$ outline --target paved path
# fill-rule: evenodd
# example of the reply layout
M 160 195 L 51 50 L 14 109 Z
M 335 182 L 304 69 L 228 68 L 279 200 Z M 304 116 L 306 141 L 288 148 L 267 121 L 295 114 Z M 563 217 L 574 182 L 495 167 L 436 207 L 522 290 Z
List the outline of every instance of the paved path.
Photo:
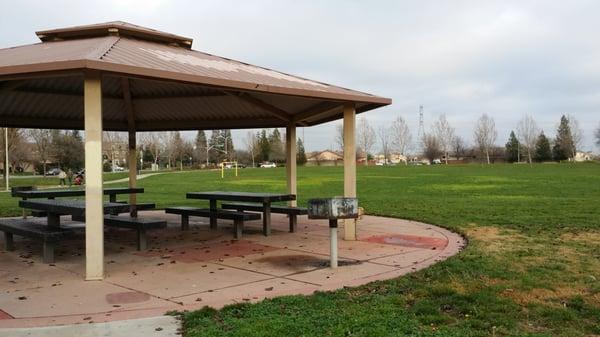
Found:
M 0 330 L 0 336 L 6 337 L 101 337 L 179 337 L 180 333 L 181 325 L 179 320 L 172 316 L 159 316 L 156 317 L 100 323 L 82 324 L 76 324 L 61 326 L 55 326 L 31 328 L 17 328 Z

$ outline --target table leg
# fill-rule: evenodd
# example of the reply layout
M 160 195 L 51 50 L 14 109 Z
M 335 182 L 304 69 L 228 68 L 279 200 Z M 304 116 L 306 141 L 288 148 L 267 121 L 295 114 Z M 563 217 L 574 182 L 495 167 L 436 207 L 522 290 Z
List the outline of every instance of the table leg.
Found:
M 47 216 L 47 223 L 48 227 L 52 227 L 56 228 L 60 227 L 60 215 L 55 213 L 48 213 Z
M 23 219 L 26 219 L 27 217 L 26 209 L 24 208 L 23 207 L 22 214 Z M 22 200 L 27 200 L 27 198 L 22 198 Z
M 263 235 L 268 237 L 271 233 L 271 207 L 270 202 L 263 202 Z
M 216 229 L 217 227 L 217 218 L 216 214 L 217 210 L 217 200 L 210 199 L 210 228 L 212 229 Z

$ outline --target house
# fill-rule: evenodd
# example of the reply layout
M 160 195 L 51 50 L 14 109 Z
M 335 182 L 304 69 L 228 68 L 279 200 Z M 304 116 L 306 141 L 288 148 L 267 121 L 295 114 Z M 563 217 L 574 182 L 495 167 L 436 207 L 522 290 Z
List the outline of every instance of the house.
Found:
M 593 160 L 594 156 L 592 152 L 590 151 L 584 152 L 580 152 L 578 151 L 573 159 L 576 162 L 582 162 L 589 161 Z
M 395 153 L 393 153 L 389 155 L 387 160 L 385 160 L 385 156 L 382 154 L 378 154 L 374 156 L 376 163 L 381 163 L 381 164 L 385 163 L 390 164 L 399 164 L 401 163 L 406 164 L 408 160 L 407 156 L 406 156 L 402 154 Z
M 330 150 L 323 150 L 325 151 L 315 152 L 309 153 L 307 160 L 307 166 L 335 166 L 343 164 L 343 155 L 337 152 Z

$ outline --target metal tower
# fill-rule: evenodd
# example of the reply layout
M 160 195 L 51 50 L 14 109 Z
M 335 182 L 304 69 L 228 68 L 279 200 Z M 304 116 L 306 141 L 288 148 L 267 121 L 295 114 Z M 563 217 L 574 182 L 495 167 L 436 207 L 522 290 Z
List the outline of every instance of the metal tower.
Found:
M 425 133 L 424 128 L 424 110 L 423 105 L 419 105 L 419 125 L 417 138 L 418 150 L 419 154 L 422 152 L 423 148 L 423 138 Z

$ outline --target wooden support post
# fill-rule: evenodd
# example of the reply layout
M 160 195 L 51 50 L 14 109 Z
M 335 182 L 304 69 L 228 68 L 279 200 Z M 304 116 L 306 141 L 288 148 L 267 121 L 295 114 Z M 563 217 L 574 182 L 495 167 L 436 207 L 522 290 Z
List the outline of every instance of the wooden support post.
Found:
M 356 197 L 356 138 L 355 133 L 356 115 L 354 103 L 346 103 L 344 106 L 343 135 L 344 145 L 344 197 Z M 356 240 L 356 219 L 346 219 L 344 222 L 344 240 Z
M 123 98 L 127 112 L 128 128 L 128 157 L 129 179 L 129 188 L 133 188 L 137 187 L 137 163 L 136 140 L 136 133 L 134 109 L 131 95 L 129 79 L 125 78 L 122 78 L 121 83 Z M 130 214 L 131 217 L 137 217 L 137 210 L 135 205 L 137 204 L 137 193 L 129 193 L 129 204 L 131 205 Z
M 296 134 L 296 127 L 294 124 L 290 124 L 286 129 L 286 164 L 287 186 L 287 193 L 297 195 L 297 158 L 296 151 L 297 153 Z M 295 207 L 297 206 L 297 200 L 288 201 L 288 205 Z
M 136 188 L 137 184 L 137 163 L 136 140 L 136 135 L 135 131 L 129 131 L 129 147 L 128 159 L 129 173 L 129 188 Z M 130 214 L 131 217 L 137 217 L 137 210 L 136 206 L 137 202 L 137 193 L 129 193 L 129 204 L 131 205 Z
M 86 72 L 84 82 L 84 113 L 85 135 L 85 159 L 86 179 L 85 198 L 86 210 L 85 214 L 86 220 L 86 280 L 102 280 L 104 276 L 104 267 L 103 256 L 104 252 L 103 211 L 102 140 L 102 103 L 101 74 L 97 72 Z

